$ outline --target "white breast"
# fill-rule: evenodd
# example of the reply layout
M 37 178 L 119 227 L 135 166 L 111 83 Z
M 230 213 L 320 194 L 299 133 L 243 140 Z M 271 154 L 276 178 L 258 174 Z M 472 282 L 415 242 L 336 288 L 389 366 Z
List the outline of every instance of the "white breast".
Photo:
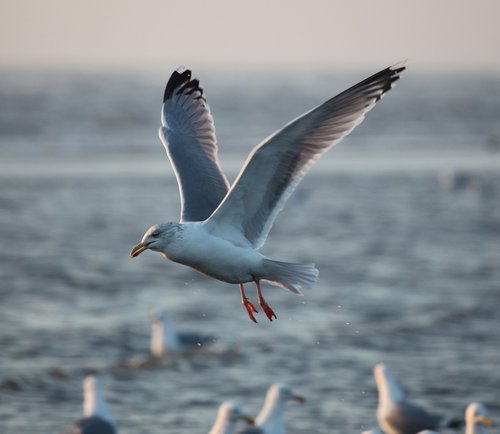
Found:
M 185 225 L 182 237 L 177 240 L 175 247 L 169 249 L 169 259 L 188 266 L 212 277 L 230 283 L 239 283 L 252 281 L 254 275 L 258 275 L 264 256 L 252 248 L 249 244 L 236 244 L 228 240 L 217 237 L 208 232 L 202 223 L 190 223 Z

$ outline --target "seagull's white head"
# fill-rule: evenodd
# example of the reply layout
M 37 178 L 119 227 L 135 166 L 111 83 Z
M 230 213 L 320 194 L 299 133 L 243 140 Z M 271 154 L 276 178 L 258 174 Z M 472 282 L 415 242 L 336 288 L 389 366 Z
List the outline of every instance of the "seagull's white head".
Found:
M 176 223 L 161 223 L 152 226 L 147 230 L 142 239 L 142 241 L 133 248 L 130 253 L 130 257 L 135 257 L 144 251 L 148 249 L 166 254 L 168 256 L 168 246 L 178 236 L 181 231 L 180 225 Z
M 252 426 L 254 423 L 254 419 L 246 414 L 240 404 L 236 402 L 227 401 L 222 404 L 219 408 L 219 413 L 222 415 L 228 420 L 233 423 L 234 423 L 240 420 L 243 420 Z
M 296 401 L 300 403 L 303 403 L 307 400 L 302 396 L 294 393 L 290 386 L 286 384 L 278 383 L 274 383 L 276 384 L 271 385 L 268 392 L 268 396 L 280 401 L 281 402 L 285 402 L 291 400 Z
M 379 362 L 374 368 L 374 376 L 379 394 L 379 407 L 381 406 L 389 408 L 400 402 L 404 399 L 404 392 L 396 380 L 389 366 Z
M 475 429 L 481 427 L 492 427 L 493 423 L 491 419 L 487 416 L 487 412 L 486 408 L 483 404 L 475 402 L 468 405 L 465 412 L 466 429 L 466 433 L 472 433 L 480 431 L 480 430 Z
M 157 312 L 152 315 L 152 322 L 155 323 L 161 323 L 166 324 L 164 323 L 172 324 L 172 322 L 170 316 L 165 310 L 160 310 L 162 311 Z
M 254 425 L 254 419 L 247 415 L 240 404 L 236 402 L 226 401 L 220 405 L 215 423 L 211 430 L 208 434 L 217 434 L 232 433 L 234 430 L 234 426 L 239 420 L 243 420 L 250 425 Z
M 83 413 L 85 417 L 97 416 L 112 423 L 114 423 L 107 408 L 107 404 L 104 395 L 104 387 L 102 381 L 97 377 L 89 374 L 83 381 L 83 393 L 84 397 L 83 408 Z
M 152 328 L 150 344 L 150 350 L 153 356 L 158 357 L 163 357 L 167 351 L 168 352 L 176 353 L 181 351 L 181 345 L 178 333 L 175 326 L 166 311 L 161 311 L 160 313 L 155 315 L 152 320 Z
M 286 434 L 283 417 L 284 406 L 287 401 L 292 400 L 302 403 L 306 402 L 306 400 L 303 396 L 295 394 L 288 384 L 276 383 L 270 386 L 267 392 L 263 407 L 256 419 L 256 425 L 263 429 L 264 432 L 271 432 L 281 434 Z

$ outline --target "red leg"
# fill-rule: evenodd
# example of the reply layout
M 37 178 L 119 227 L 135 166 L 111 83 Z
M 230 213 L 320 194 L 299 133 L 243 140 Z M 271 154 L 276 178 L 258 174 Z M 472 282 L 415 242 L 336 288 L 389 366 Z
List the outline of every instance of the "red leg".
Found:
M 261 306 L 264 312 L 270 321 L 272 321 L 273 317 L 277 319 L 276 315 L 270 306 L 268 305 L 263 296 L 262 293 L 259 281 L 255 279 L 256 287 L 257 285 L 258 301 L 259 305 Z
M 249 317 L 253 322 L 257 323 L 257 322 L 253 314 L 254 313 L 258 313 L 257 309 L 255 307 L 247 297 L 244 290 L 243 284 L 240 283 L 240 285 L 241 301 L 247 312 Z

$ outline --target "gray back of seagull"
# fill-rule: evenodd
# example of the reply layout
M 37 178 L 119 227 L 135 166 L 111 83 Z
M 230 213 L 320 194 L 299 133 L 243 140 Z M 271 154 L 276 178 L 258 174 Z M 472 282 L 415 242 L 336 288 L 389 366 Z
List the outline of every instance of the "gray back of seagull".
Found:
M 440 425 L 443 419 L 443 415 L 431 413 L 423 408 L 405 401 L 395 405 L 386 418 L 386 421 L 400 434 L 415 434 L 423 430 L 436 430 L 440 428 Z

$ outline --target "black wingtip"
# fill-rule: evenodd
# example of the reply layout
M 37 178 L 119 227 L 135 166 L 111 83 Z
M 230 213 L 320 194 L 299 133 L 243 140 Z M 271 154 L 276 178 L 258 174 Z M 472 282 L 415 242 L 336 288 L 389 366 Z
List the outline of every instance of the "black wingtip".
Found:
M 400 79 L 401 74 L 406 70 L 407 66 L 407 60 L 405 60 L 386 68 L 392 73 L 391 78 L 392 78 L 391 87 L 392 87 L 395 82 Z
M 399 62 L 389 67 L 388 69 L 392 71 L 396 74 L 399 74 L 404 71 L 407 67 L 408 60 L 406 59 L 404 60 Z
M 180 67 L 178 70 L 174 71 L 168 81 L 166 86 L 163 100 L 164 102 L 168 99 L 172 97 L 175 90 L 176 89 L 183 86 L 189 82 L 191 78 L 191 71 L 188 69 L 182 71 Z
M 187 94 L 191 94 L 196 91 L 200 92 L 199 98 L 203 98 L 203 91 L 199 84 L 199 80 L 195 79 L 191 80 L 191 71 L 187 69 L 182 71 L 179 69 L 173 72 L 166 86 L 163 101 L 164 102 L 168 99 L 173 97 L 174 93 L 179 94 L 186 91 Z
M 404 60 L 389 67 L 375 74 L 362 82 L 363 83 L 375 82 L 379 80 L 385 85 L 382 88 L 382 92 L 379 96 L 376 101 L 378 102 L 385 94 L 388 91 L 394 86 L 395 82 L 399 80 L 402 72 L 406 70 L 407 61 Z

